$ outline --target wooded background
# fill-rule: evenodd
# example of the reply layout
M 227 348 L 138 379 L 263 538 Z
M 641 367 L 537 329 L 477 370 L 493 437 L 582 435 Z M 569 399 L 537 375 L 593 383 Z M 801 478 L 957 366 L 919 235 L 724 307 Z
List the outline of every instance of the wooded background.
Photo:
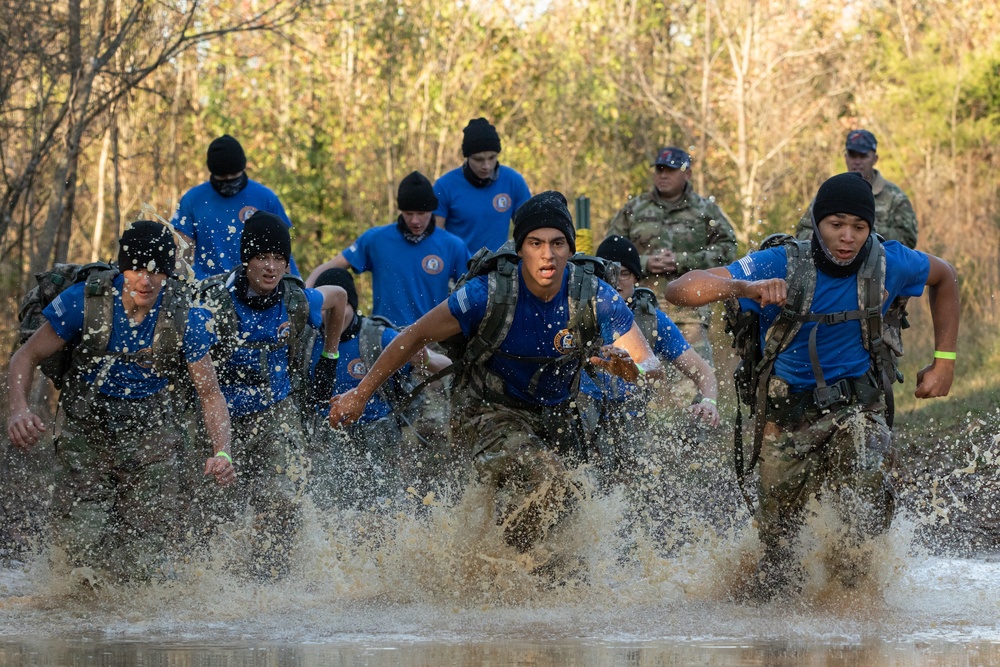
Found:
M 207 179 L 204 154 L 211 139 L 228 131 L 240 140 L 248 154 L 248 174 L 278 192 L 294 223 L 293 249 L 303 272 L 331 257 L 364 230 L 394 218 L 396 183 L 414 168 L 433 179 L 460 164 L 462 129 L 471 118 L 484 116 L 496 124 L 504 145 L 500 161 L 523 173 L 533 193 L 549 189 L 590 197 L 595 238 L 601 238 L 608 220 L 629 198 L 648 188 L 650 159 L 660 145 L 681 145 L 694 155 L 694 189 L 714 197 L 735 225 L 743 252 L 770 231 L 791 231 L 821 181 L 842 170 L 846 131 L 863 126 L 879 137 L 879 170 L 911 196 L 920 224 L 919 248 L 953 261 L 961 274 L 965 319 L 995 324 L 1000 248 L 997 183 L 1000 94 L 1000 2 L 955 0 L 816 1 L 812 0 L 599 0 L 583 1 L 299 0 L 157 0 L 0 0 L 0 295 L 6 313 L 0 331 L 9 341 L 19 300 L 37 271 L 57 262 L 113 257 L 118 231 L 131 220 L 158 216 L 169 220 L 183 191 Z

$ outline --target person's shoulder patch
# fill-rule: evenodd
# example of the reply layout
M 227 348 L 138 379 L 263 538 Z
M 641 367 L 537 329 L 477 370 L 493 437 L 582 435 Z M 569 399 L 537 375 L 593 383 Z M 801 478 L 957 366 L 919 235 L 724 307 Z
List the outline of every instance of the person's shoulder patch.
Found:
M 753 275 L 755 264 L 752 255 L 746 255 L 738 261 L 739 266 L 744 272 L 748 276 Z
M 467 292 L 467 288 L 463 285 L 455 294 L 457 303 L 462 313 L 468 313 L 471 307 Z

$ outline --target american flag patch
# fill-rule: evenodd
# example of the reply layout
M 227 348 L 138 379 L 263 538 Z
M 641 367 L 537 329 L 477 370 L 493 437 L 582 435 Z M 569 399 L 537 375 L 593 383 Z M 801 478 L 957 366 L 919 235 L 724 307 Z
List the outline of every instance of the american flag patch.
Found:
M 456 294 L 456 298 L 458 305 L 460 309 L 463 313 L 467 313 L 470 307 L 470 303 L 467 294 L 466 287 L 461 287 Z
M 752 275 L 754 270 L 754 263 L 753 259 L 751 255 L 746 255 L 738 261 L 739 266 L 743 271 L 746 276 Z
M 51 303 L 52 307 L 54 311 L 57 316 L 63 316 L 66 311 L 64 304 L 62 301 L 61 296 L 57 296 Z

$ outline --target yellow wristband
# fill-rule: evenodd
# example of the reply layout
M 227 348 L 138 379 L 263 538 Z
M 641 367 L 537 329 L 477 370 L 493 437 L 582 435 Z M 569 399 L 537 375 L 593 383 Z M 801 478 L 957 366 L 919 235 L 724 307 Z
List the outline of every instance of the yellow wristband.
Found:
M 221 451 L 217 453 L 216 452 L 215 457 L 221 457 L 225 459 L 231 464 L 233 463 L 232 456 L 231 458 L 230 454 L 224 451 Z
M 956 352 L 938 351 L 936 350 L 934 353 L 934 358 L 939 359 L 956 360 L 957 356 Z

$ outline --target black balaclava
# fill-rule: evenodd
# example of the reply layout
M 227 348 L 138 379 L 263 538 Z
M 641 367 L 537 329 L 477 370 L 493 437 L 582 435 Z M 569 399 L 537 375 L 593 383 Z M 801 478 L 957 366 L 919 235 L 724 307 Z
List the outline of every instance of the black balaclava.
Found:
M 634 275 L 637 280 L 641 277 L 642 272 L 640 255 L 635 245 L 627 238 L 616 234 L 605 239 L 599 246 L 595 256 L 608 260 L 617 262 Z
M 848 172 L 831 177 L 820 186 L 813 204 L 812 213 L 813 234 L 811 241 L 812 255 L 817 268 L 834 277 L 843 277 L 856 274 L 874 246 L 875 204 L 871 186 L 861 175 L 853 172 Z M 846 263 L 835 259 L 825 244 L 819 231 L 819 224 L 825 217 L 838 213 L 855 215 L 868 223 L 869 237 L 855 258 Z
M 233 137 L 227 134 L 212 141 L 208 149 L 206 163 L 210 173 L 210 184 L 217 193 L 224 197 L 230 197 L 237 194 L 245 188 L 248 182 L 248 178 L 245 172 L 246 164 L 246 156 L 240 143 Z M 217 177 L 234 174 L 239 172 L 240 176 L 233 179 L 221 180 Z
M 354 312 L 351 324 L 341 332 L 340 342 L 346 342 L 357 336 L 361 325 L 361 319 L 358 309 L 358 295 L 353 277 L 349 270 L 341 268 L 330 268 L 320 274 L 315 283 L 316 287 L 325 285 L 338 286 L 346 290 L 348 302 Z
M 519 207 L 513 217 L 514 226 L 513 235 L 515 242 L 515 249 L 519 251 L 528 233 L 539 228 L 554 228 L 563 232 L 573 253 L 576 253 L 575 240 L 575 229 L 572 218 L 567 205 L 567 201 L 562 193 L 555 191 L 546 191 L 530 198 Z
M 173 276 L 176 256 L 176 244 L 170 231 L 166 226 L 154 221 L 140 220 L 132 223 L 123 233 L 119 241 L 119 248 L 117 260 L 119 270 L 144 270 Z

